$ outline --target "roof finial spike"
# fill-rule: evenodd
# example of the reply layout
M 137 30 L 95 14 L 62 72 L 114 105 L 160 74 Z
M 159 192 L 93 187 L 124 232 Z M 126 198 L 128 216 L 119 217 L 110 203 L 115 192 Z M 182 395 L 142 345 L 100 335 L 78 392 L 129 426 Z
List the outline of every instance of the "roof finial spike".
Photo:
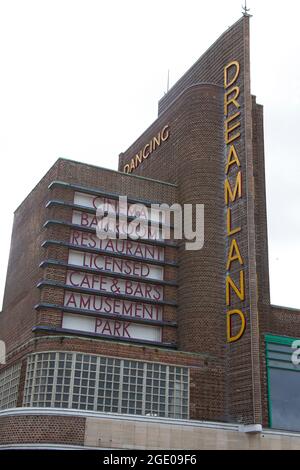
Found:
M 164 93 L 165 96 L 169 91 L 170 85 L 170 71 L 168 68 L 167 77 L 167 91 L 165 92 Z
M 243 16 L 252 16 L 249 14 L 250 8 L 247 8 L 247 0 L 245 0 L 245 3 L 243 7 L 242 5 L 242 10 Z

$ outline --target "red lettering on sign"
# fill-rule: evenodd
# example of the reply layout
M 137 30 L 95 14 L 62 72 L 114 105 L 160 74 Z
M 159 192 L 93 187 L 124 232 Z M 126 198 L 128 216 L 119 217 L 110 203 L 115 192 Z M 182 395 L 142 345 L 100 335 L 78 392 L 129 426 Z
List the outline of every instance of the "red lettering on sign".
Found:
M 112 299 L 107 297 L 103 297 L 92 295 L 67 292 L 65 294 L 64 306 L 68 307 L 77 308 L 83 310 L 88 310 L 110 314 L 118 316 L 118 315 L 134 317 L 147 319 L 158 320 L 162 320 L 162 307 L 157 305 L 153 305 L 136 302 L 125 301 L 117 299 Z
M 112 320 L 108 320 L 96 319 L 95 326 L 95 331 L 96 333 L 110 336 L 117 336 L 131 338 L 130 331 L 129 333 L 130 323 L 128 323 Z
M 70 237 L 70 243 L 76 246 L 80 246 L 88 248 L 96 248 L 104 251 L 121 254 L 133 256 L 140 258 L 160 261 L 164 259 L 164 248 L 138 243 L 140 242 L 133 242 L 129 240 L 100 240 L 95 234 L 72 230 Z M 84 226 L 88 226 L 88 222 L 84 221 L 87 225 Z
M 82 211 L 81 216 L 81 220 L 80 225 L 85 226 L 89 226 L 89 217 L 88 213 L 83 213 Z

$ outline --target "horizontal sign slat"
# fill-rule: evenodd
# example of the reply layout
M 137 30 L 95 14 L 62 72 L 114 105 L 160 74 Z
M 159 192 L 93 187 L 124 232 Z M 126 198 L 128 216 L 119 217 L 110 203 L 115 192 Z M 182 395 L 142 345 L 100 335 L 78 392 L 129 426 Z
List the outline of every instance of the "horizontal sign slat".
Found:
M 93 295 L 70 292 L 65 291 L 64 304 L 65 307 L 76 308 L 83 310 L 93 311 L 106 314 L 119 315 L 148 320 L 161 321 L 162 319 L 162 306 L 153 304 L 148 304 L 128 301 Z
M 64 314 L 63 317 L 62 327 L 66 329 L 100 334 L 117 337 L 132 339 L 140 339 L 149 341 L 162 342 L 162 330 L 160 327 L 136 324 L 132 322 L 127 322 L 116 320 L 111 320 L 89 317 L 85 317 L 80 315 Z
M 116 273 L 144 278 L 149 278 L 157 280 L 163 280 L 163 268 L 159 266 L 150 265 L 136 261 L 114 258 L 109 256 L 69 250 L 68 264 L 88 268 L 96 269 L 100 271 L 109 271 Z

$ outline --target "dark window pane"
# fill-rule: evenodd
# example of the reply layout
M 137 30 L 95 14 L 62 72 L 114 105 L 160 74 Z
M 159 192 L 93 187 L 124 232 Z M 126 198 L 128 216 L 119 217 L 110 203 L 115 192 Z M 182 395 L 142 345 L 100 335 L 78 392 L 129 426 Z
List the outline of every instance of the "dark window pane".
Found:
M 270 369 L 270 395 L 272 415 L 272 428 L 289 430 L 300 431 L 300 396 L 299 392 L 300 386 L 300 373 L 298 372 L 287 371 L 278 369 Z

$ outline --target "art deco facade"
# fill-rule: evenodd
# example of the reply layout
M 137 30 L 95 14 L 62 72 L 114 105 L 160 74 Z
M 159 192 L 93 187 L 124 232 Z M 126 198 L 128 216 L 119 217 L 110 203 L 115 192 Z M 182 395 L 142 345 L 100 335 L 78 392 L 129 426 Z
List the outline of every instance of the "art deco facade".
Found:
M 181 448 L 271 447 L 300 446 L 298 434 L 288 437 L 280 430 L 300 431 L 300 404 L 296 392 L 300 381 L 299 368 L 291 362 L 293 340 L 300 337 L 300 311 L 270 305 L 264 155 L 263 108 L 257 104 L 250 88 L 249 16 L 245 15 L 223 34 L 159 102 L 158 119 L 119 157 L 119 172 L 63 159 L 58 160 L 15 212 L 14 222 L 3 309 L 0 315 L 0 338 L 6 342 L 7 360 L 0 370 L 0 439 L 2 445 L 51 445 L 114 448 L 152 447 Z M 128 221 L 136 214 L 129 208 L 134 204 L 205 204 L 205 244 L 200 251 L 186 251 L 184 241 L 158 239 L 142 240 L 100 240 L 97 236 L 97 204 L 104 201 L 117 209 L 118 196 L 128 196 Z M 240 430 L 256 430 L 257 434 L 251 435 Z M 265 427 L 264 440 L 258 432 Z

